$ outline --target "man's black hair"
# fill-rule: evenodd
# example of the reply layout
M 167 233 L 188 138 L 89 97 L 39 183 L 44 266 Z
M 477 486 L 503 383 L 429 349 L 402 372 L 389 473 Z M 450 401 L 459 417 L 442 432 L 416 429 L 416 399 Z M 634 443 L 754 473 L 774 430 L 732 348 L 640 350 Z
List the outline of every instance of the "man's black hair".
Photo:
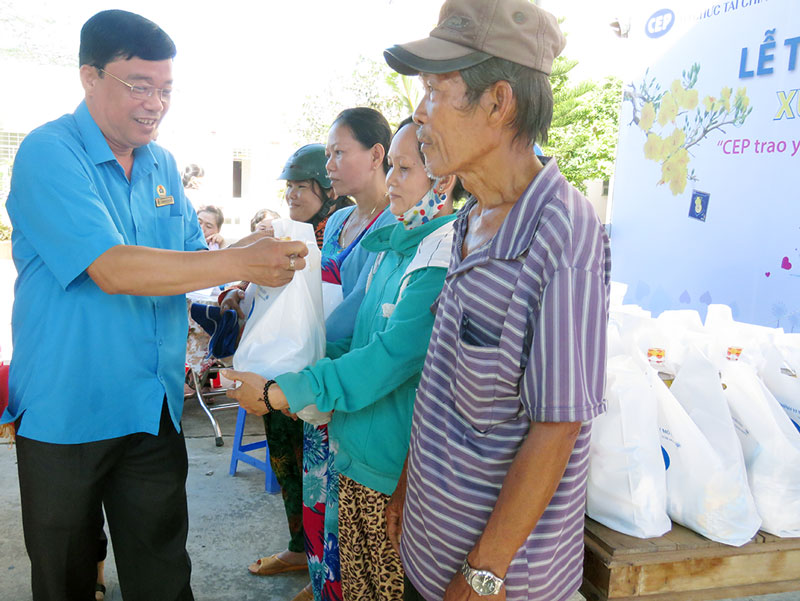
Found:
M 145 60 L 158 61 L 170 59 L 176 55 L 176 47 L 171 38 L 155 23 L 137 14 L 121 10 L 105 10 L 96 14 L 87 21 L 81 29 L 79 57 L 79 66 L 86 64 L 102 69 L 109 63 L 121 59 L 128 60 L 135 57 Z

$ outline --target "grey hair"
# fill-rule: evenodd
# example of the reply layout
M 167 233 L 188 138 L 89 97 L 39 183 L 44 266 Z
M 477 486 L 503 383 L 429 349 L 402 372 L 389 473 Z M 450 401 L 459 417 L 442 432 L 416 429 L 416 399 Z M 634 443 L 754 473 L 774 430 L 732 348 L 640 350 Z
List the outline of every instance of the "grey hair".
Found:
M 516 112 L 511 126 L 514 131 L 514 142 L 522 138 L 531 147 L 535 142 L 546 143 L 553 112 L 553 97 L 549 77 L 544 73 L 533 69 L 498 57 L 493 57 L 483 62 L 464 69 L 459 72 L 466 86 L 467 109 L 472 109 L 477 105 L 482 95 L 490 86 L 499 81 L 507 81 L 511 86 L 516 103 Z

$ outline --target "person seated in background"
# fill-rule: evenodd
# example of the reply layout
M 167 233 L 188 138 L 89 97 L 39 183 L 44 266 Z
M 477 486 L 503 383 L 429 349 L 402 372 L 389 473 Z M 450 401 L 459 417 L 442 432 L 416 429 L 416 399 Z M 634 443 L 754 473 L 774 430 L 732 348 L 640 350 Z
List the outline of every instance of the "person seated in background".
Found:
M 352 338 L 327 343 L 327 357 L 298 373 L 286 373 L 270 381 L 256 374 L 229 370 L 224 375 L 243 384 L 228 394 L 249 412 L 287 420 L 281 409 L 294 413 L 313 403 L 322 411 L 334 411 L 329 427 L 332 446 L 338 445 L 334 467 L 338 474 L 338 521 L 343 599 L 401 600 L 403 589 L 403 572 L 399 556 L 386 535 L 385 507 L 397 484 L 407 453 L 415 394 L 433 324 L 430 308 L 442 289 L 452 242 L 452 192 L 456 183 L 454 176 L 433 180 L 428 177 L 416 135 L 417 125 L 407 118 L 393 138 L 388 154 L 389 170 L 386 179 L 391 213 L 396 222 L 366 233 L 360 245 L 379 256 L 368 275 L 365 295 L 357 314 Z M 305 492 L 310 499 L 320 493 L 314 490 Z
M 224 221 L 224 216 L 221 209 L 213 205 L 204 205 L 199 208 L 197 214 L 199 224 L 203 232 L 209 250 L 217 250 L 224 247 L 225 243 L 224 238 L 221 236 L 220 231 Z
M 258 231 L 263 232 L 268 236 L 274 236 L 274 230 L 271 225 L 273 220 L 281 218 L 280 214 L 270 209 L 265 208 L 256 212 L 250 222 L 250 231 L 254 232 Z
M 193 163 L 185 166 L 182 176 L 182 184 L 185 190 L 198 190 L 201 186 L 201 182 L 205 174 L 203 167 Z M 157 129 L 153 136 L 153 140 L 155 141 L 157 137 Z

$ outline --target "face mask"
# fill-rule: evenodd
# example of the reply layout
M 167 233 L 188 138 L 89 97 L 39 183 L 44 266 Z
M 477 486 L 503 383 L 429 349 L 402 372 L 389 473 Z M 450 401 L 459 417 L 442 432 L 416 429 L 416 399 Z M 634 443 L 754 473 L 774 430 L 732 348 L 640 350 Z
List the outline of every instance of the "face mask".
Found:
M 410 208 L 401 216 L 397 217 L 398 221 L 403 223 L 405 229 L 410 230 L 429 221 L 434 218 L 443 207 L 446 199 L 446 194 L 440 194 L 435 192 L 435 186 L 433 186 L 422 199 Z

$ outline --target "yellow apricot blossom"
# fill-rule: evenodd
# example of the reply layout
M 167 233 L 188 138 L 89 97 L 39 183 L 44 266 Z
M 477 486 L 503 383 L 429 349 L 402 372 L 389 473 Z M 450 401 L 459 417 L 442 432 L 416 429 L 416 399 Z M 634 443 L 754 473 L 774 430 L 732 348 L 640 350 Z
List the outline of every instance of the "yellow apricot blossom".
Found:
M 688 152 L 685 148 L 681 148 L 669 157 L 662 165 L 662 179 L 659 184 L 669 183 L 670 192 L 674 195 L 678 195 L 684 192 L 687 183 L 689 156 Z
M 749 105 L 749 99 L 746 94 L 746 87 L 742 87 L 737 89 L 735 103 L 741 107 L 741 110 L 746 110 Z
M 671 85 L 670 90 L 673 97 L 679 107 L 694 111 L 698 103 L 698 92 L 693 89 L 685 89 L 681 84 L 679 80 L 674 80 Z
M 726 112 L 730 112 L 730 97 L 732 91 L 730 87 L 724 87 L 721 91 L 721 106 L 724 107 Z
M 697 107 L 698 103 L 698 91 L 694 89 L 684 91 L 680 103 L 681 106 L 691 111 Z
M 661 137 L 654 133 L 649 133 L 644 148 L 644 155 L 646 159 L 656 161 L 663 157 L 664 141 Z
M 664 141 L 664 155 L 669 155 L 675 152 L 685 144 L 685 134 L 683 130 L 676 128 Z
M 657 120 L 662 127 L 676 118 L 678 111 L 678 105 L 672 93 L 668 91 L 662 98 Z
M 642 109 L 641 114 L 638 125 L 644 131 L 648 131 L 652 126 L 654 122 L 655 118 L 655 110 L 653 104 L 650 102 L 646 102 Z

